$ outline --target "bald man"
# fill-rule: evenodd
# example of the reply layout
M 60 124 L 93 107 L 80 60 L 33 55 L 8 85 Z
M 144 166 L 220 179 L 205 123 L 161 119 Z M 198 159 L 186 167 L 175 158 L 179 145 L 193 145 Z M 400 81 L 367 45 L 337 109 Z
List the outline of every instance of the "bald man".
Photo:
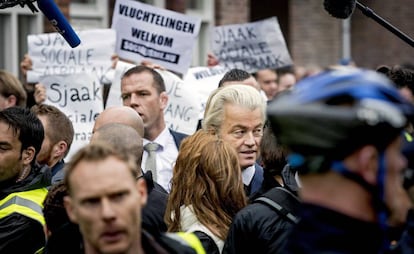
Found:
M 108 123 L 96 129 L 91 139 L 91 143 L 98 142 L 105 142 L 113 146 L 117 151 L 121 151 L 123 153 L 130 153 L 136 160 L 138 170 L 139 168 L 138 176 L 142 176 L 141 162 L 143 150 L 143 139 L 139 135 L 135 129 L 130 126 L 120 123 Z M 157 234 L 160 232 L 166 232 L 167 227 L 163 219 L 166 207 L 168 196 L 167 192 L 158 184 L 152 181 L 152 177 L 147 174 L 152 172 L 148 171 L 144 176 L 147 184 L 148 196 L 148 200 L 142 211 L 142 227 L 152 234 Z
M 107 123 L 101 126 L 95 130 L 91 138 L 90 142 L 103 141 L 112 145 L 117 150 L 121 151 L 125 153 L 129 153 L 136 158 L 137 165 L 140 170 L 141 168 L 141 164 L 143 148 L 143 142 L 142 138 L 138 132 L 132 127 L 126 124 L 113 122 L 115 123 Z M 138 172 L 139 176 L 143 172 Z
M 93 133 L 98 129 L 104 125 L 108 123 L 118 123 L 127 125 L 135 129 L 141 137 L 144 137 L 144 127 L 143 120 L 135 110 L 130 107 L 126 106 L 113 106 L 115 107 L 110 107 L 106 109 L 96 118 L 92 133 Z

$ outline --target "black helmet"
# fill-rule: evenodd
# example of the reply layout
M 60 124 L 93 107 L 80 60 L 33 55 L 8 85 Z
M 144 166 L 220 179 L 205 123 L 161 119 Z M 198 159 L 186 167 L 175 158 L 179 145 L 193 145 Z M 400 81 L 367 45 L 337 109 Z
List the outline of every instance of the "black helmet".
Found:
M 322 156 L 331 160 L 340 160 L 358 148 L 366 144 L 372 144 L 382 151 L 399 135 L 406 125 L 408 117 L 414 115 L 414 107 L 403 98 L 390 80 L 383 75 L 374 71 L 355 68 L 346 68 L 337 70 L 326 71 L 322 73 L 305 79 L 297 83 L 293 90 L 277 98 L 268 105 L 267 114 L 272 127 L 280 142 L 288 147 L 292 152 L 305 157 Z

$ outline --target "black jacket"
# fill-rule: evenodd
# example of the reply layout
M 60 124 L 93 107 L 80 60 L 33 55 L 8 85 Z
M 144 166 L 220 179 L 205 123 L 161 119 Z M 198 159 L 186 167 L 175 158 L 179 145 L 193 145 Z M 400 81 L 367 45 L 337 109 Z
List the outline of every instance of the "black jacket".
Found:
M 177 241 L 175 237 L 171 237 L 167 234 L 158 234 L 154 236 L 142 229 L 141 237 L 141 241 L 143 249 L 146 253 L 157 254 L 197 254 L 197 252 L 189 245 L 181 240 Z M 45 250 L 45 254 L 80 254 L 84 253 L 83 241 L 77 225 L 73 224 L 66 224 L 60 233 L 58 237 L 49 242 Z
M 173 138 L 177 148 L 178 150 L 183 139 L 187 137 L 189 135 L 187 135 L 183 133 L 177 132 L 171 129 L 169 129 L 170 132 Z
M 164 221 L 164 216 L 168 199 L 168 194 L 162 186 L 158 184 L 153 181 L 151 171 L 147 171 L 144 175 L 144 178 L 147 184 L 148 196 L 147 204 L 143 207 L 142 212 L 142 227 L 152 235 L 157 235 L 162 232 L 167 232 L 167 227 Z
M 288 234 L 294 223 L 283 216 L 280 216 L 277 212 L 267 205 L 260 203 L 253 202 L 238 212 L 234 218 L 229 230 L 229 232 L 224 247 L 223 252 L 228 254 L 232 253 L 236 254 L 251 253 L 280 253 L 280 247 Z M 295 195 L 298 187 L 294 178 L 294 173 L 287 167 L 282 172 L 282 177 L 285 184 L 285 188 Z
M 0 219 L 0 253 L 33 253 L 41 248 L 45 245 L 45 236 L 43 226 L 37 221 L 31 218 L 25 216 L 19 213 L 12 213 L 11 215 Z M 35 190 L 41 188 L 47 188 L 50 184 L 51 178 L 50 169 L 46 166 L 41 167 L 37 164 L 32 167 L 31 171 L 28 177 L 22 181 L 15 183 L 15 180 L 5 183 L 7 182 L 0 183 L 0 200 L 2 200 L 12 193 L 26 191 Z
M 326 208 L 309 204 L 303 203 L 300 209 L 300 220 L 291 231 L 284 246 L 282 246 L 281 253 L 311 253 L 375 253 L 383 253 L 386 249 L 385 233 L 378 224 L 366 222 L 356 219 Z

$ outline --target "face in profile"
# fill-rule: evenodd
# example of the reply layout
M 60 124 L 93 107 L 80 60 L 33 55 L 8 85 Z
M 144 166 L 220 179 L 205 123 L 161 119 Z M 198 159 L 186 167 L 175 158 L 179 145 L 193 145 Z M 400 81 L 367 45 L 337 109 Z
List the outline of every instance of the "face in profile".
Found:
M 146 199 L 144 187 L 142 179 L 137 182 L 132 175 L 131 170 L 126 163 L 113 156 L 110 156 L 103 160 L 93 161 L 80 161 L 75 167 L 69 177 L 72 191 L 69 196 L 65 198 L 65 206 L 71 220 L 75 223 L 79 224 L 80 230 L 84 238 L 85 245 L 85 249 L 91 249 L 98 253 L 124 253 L 130 248 L 135 246 L 140 233 L 141 215 L 140 210 Z

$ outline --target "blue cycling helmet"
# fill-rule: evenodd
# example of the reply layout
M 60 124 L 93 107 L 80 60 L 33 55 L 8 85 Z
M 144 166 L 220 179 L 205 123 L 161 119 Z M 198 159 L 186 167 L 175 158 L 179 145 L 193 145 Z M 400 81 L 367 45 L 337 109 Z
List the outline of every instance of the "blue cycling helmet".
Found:
M 414 107 L 403 98 L 390 80 L 383 75 L 374 71 L 355 68 L 342 68 L 342 69 L 326 71 L 298 82 L 292 91 L 278 97 L 268 105 L 267 114 L 272 127 L 280 142 L 288 147 L 292 152 L 307 157 L 318 156 L 322 155 L 330 161 L 341 160 L 352 152 L 366 144 L 373 144 L 382 152 L 405 128 L 408 117 L 414 116 Z

